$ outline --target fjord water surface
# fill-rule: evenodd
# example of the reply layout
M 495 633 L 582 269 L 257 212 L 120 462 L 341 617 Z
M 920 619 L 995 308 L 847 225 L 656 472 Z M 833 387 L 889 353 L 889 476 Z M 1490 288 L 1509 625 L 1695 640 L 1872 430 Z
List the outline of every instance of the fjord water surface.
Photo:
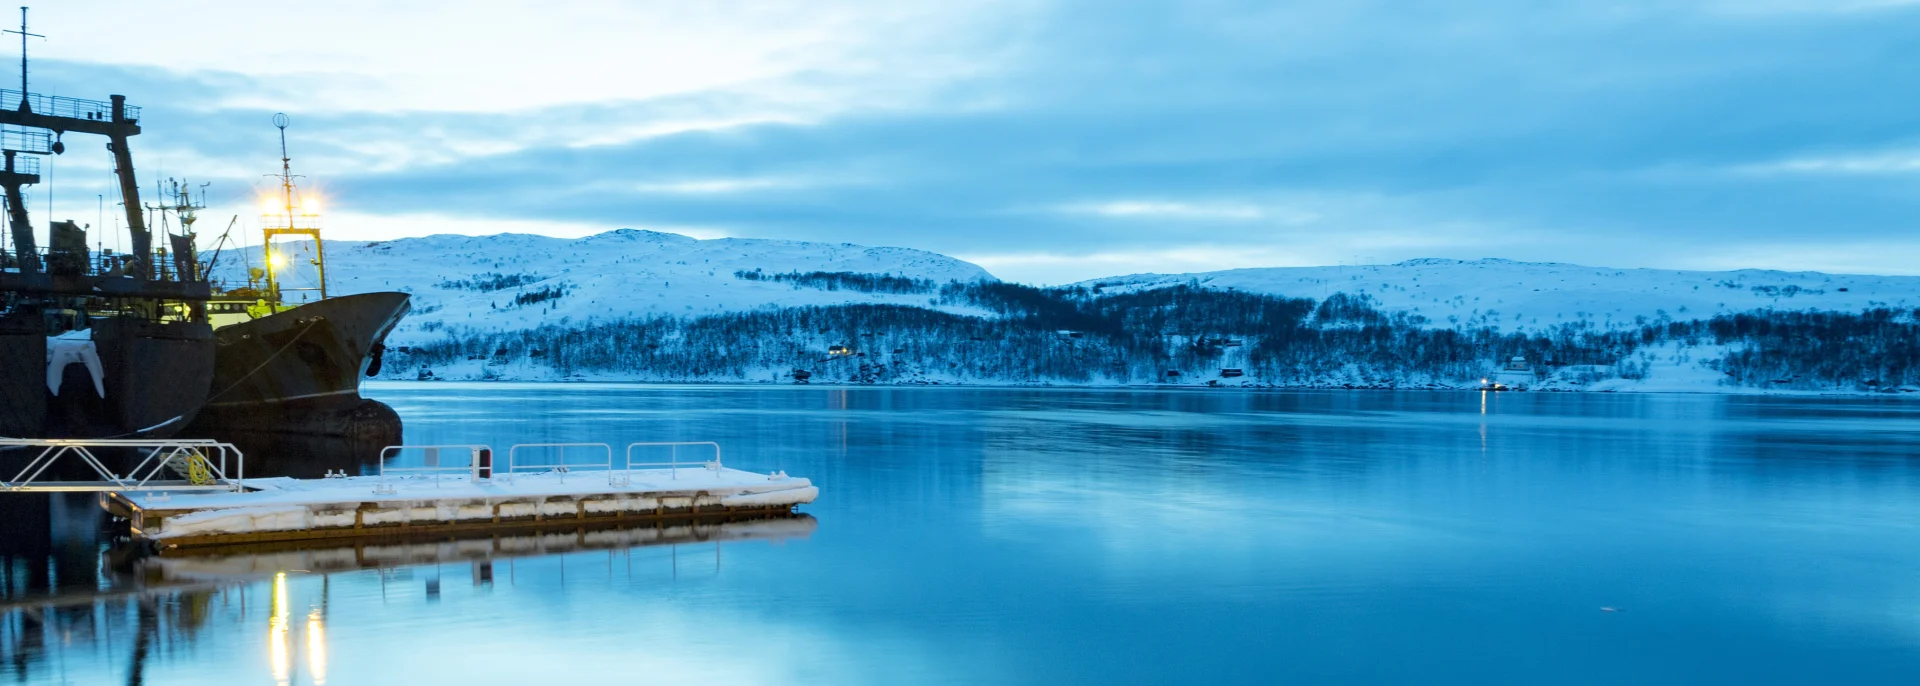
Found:
M 486 584 L 462 562 L 253 581 L 157 599 L 158 609 L 104 598 L 59 636 L 30 629 L 15 610 L 1 628 L 8 677 L 25 682 L 143 683 L 573 683 L 584 679 L 678 683 L 1711 683 L 1906 682 L 1920 672 L 1920 487 L 1915 475 L 1920 404 L 1893 399 L 1581 394 L 460 384 L 376 384 L 369 393 L 401 412 L 410 444 L 718 440 L 729 466 L 807 476 L 823 488 L 811 534 L 785 539 L 535 555 L 496 565 Z M 171 618 L 138 654 L 142 611 Z

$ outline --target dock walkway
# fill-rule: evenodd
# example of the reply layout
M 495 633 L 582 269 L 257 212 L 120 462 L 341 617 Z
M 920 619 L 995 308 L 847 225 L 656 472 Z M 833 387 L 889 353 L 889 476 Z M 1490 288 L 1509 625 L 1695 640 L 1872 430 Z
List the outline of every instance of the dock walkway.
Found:
M 434 534 L 517 527 L 610 523 L 707 516 L 782 515 L 816 498 L 819 490 L 807 479 L 720 468 L 680 468 L 675 476 L 666 469 L 633 470 L 622 483 L 598 473 L 556 472 L 503 474 L 478 480 L 434 474 L 399 477 L 362 476 L 319 479 L 259 478 L 246 480 L 244 493 L 110 492 L 108 508 L 129 518 L 135 535 L 166 547 L 403 534 Z
M 245 456 L 231 444 L 196 440 L 118 441 L 75 439 L 0 439 L 0 444 L 29 450 L 13 452 L 29 459 L 10 481 L 0 482 L 0 492 L 88 490 L 101 492 L 101 506 L 130 521 L 132 535 L 164 548 L 373 536 L 458 534 L 533 527 L 574 527 L 646 521 L 782 516 L 815 499 L 819 492 L 808 479 L 728 468 L 721 464 L 719 445 L 709 442 L 631 443 L 618 461 L 611 445 L 600 443 L 517 444 L 507 452 L 505 464 L 495 464 L 493 449 L 484 445 L 393 446 L 383 449 L 375 475 L 334 475 L 319 479 L 243 478 Z M 47 481 L 40 478 L 61 461 L 79 462 L 98 477 L 95 481 Z M 95 450 L 133 450 L 138 464 L 125 475 L 113 473 Z M 682 448 L 711 452 L 711 459 L 683 463 Z M 419 458 L 413 466 L 390 466 L 392 458 L 411 453 Z M 665 453 L 670 461 L 640 462 L 645 456 Z M 465 457 L 465 464 L 443 464 L 441 456 Z M 176 470 L 189 477 L 183 481 L 163 478 Z

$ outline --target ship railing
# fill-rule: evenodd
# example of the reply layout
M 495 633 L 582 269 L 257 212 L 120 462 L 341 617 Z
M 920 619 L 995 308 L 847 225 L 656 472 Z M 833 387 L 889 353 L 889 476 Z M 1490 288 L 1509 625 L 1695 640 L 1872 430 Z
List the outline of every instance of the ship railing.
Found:
M 0 462 L 14 455 L 28 456 L 26 463 L 8 481 L 0 481 L 0 491 L 33 492 L 73 491 L 92 492 L 149 491 L 244 491 L 244 454 L 232 444 L 206 439 L 28 439 L 0 438 Z M 143 456 L 125 475 L 114 473 L 97 454 L 98 450 L 130 450 Z M 49 479 L 49 469 L 62 462 L 82 464 L 97 478 L 85 481 L 60 481 Z M 171 471 L 183 479 L 159 478 Z
M 97 248 L 90 244 L 83 253 L 77 250 L 72 252 L 86 263 L 82 273 L 92 276 L 133 278 L 127 271 L 127 262 L 136 254 L 125 249 Z M 180 280 L 173 253 L 161 248 L 155 248 L 147 254 L 148 260 L 154 267 L 155 280 Z M 43 272 L 46 268 L 46 262 L 61 252 L 48 245 L 36 245 L 31 252 L 40 258 Z M 195 257 L 195 264 L 198 272 L 188 281 L 206 281 L 204 272 L 207 266 L 202 254 Z M 18 255 L 20 249 L 9 244 L 3 252 L 10 258 Z M 18 267 L 10 263 L 6 271 L 18 273 Z M 98 239 L 98 234 L 89 235 L 89 240 Z
M 50 144 L 44 132 L 22 131 L 9 129 L 0 129 L 0 149 L 29 154 L 15 155 L 13 171 L 18 174 L 39 176 L 41 172 L 41 164 L 37 155 L 47 154 L 46 149 Z M 0 162 L 0 169 L 4 169 L 4 165 Z
M 632 471 L 637 467 L 668 467 L 670 471 L 670 478 L 677 480 L 678 470 L 684 465 L 694 465 L 716 471 L 721 470 L 721 448 L 718 443 L 709 441 L 697 441 L 693 442 L 637 442 L 628 444 L 625 451 L 625 462 L 623 472 L 623 480 L 629 484 Z M 706 446 L 712 448 L 712 459 L 707 461 L 694 461 L 684 462 L 679 459 L 681 448 L 689 446 Z M 647 449 L 656 453 L 661 448 L 666 448 L 669 455 L 669 462 L 635 462 L 635 449 Z
M 112 121 L 112 102 L 88 100 L 57 96 L 49 96 L 12 90 L 0 89 L 0 108 L 9 111 L 19 111 L 23 97 L 32 113 L 41 115 L 98 121 Z M 140 118 L 139 106 L 125 105 L 123 109 L 127 122 L 137 124 Z
M 509 480 L 519 472 L 542 471 L 557 473 L 562 483 L 570 471 L 605 471 L 610 485 L 619 485 L 619 472 L 615 471 L 612 447 L 605 443 L 536 443 L 532 444 L 516 444 L 509 449 L 508 464 L 504 473 Z M 598 455 L 597 459 L 579 460 L 569 458 L 569 452 L 574 455 Z
M 477 483 L 491 469 L 492 448 L 483 444 L 448 444 L 444 445 L 396 445 L 383 447 L 379 457 L 378 476 L 374 490 L 378 494 L 394 494 L 396 479 L 417 475 L 429 475 L 436 489 L 446 475 L 466 474 L 470 483 Z M 408 455 L 418 455 L 420 464 L 411 466 L 390 466 L 390 459 Z M 443 457 L 456 456 L 466 454 L 466 464 L 443 464 Z
M 322 215 L 296 207 L 294 214 L 290 217 L 285 211 L 266 211 L 259 214 L 260 221 L 264 227 L 272 229 L 317 230 L 323 229 L 322 222 Z

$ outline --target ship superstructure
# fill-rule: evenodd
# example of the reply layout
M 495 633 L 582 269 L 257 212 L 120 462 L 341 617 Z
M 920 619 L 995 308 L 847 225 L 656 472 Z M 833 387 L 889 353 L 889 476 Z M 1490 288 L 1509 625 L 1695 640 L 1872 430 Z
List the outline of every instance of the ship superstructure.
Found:
M 382 446 L 398 440 L 399 420 L 390 408 L 359 396 L 360 379 L 378 372 L 384 338 L 409 307 L 406 293 L 370 293 L 337 297 L 328 291 L 316 204 L 300 197 L 285 144 L 286 115 L 274 117 L 283 137 L 280 184 L 263 229 L 265 264 L 248 272 L 248 285 L 224 290 L 207 279 L 219 250 L 203 265 L 193 233 L 205 200 L 195 201 L 193 186 L 169 179 L 157 192 L 158 203 L 143 206 L 129 140 L 141 133 L 141 111 L 117 93 L 102 101 L 39 95 L 28 90 L 23 42 L 21 89 L 0 89 L 0 188 L 6 204 L 6 231 L 0 233 L 0 438 L 151 438 L 184 431 L 198 435 L 272 434 L 351 438 Z M 130 250 L 89 249 L 89 227 L 70 221 L 52 222 L 43 247 L 29 217 L 26 189 L 41 182 L 41 158 L 64 153 L 67 134 L 104 137 L 112 158 Z M 286 238 L 310 240 L 310 251 L 287 250 Z M 24 8 L 19 35 L 29 37 Z
M 198 262 L 192 234 L 165 234 L 166 244 L 156 248 L 140 199 L 130 140 L 141 132 L 140 111 L 117 94 L 104 101 L 44 96 L 27 90 L 25 51 L 26 9 L 18 33 L 23 37 L 21 90 L 0 90 L 0 187 L 6 195 L 9 246 L 0 262 L 0 435 L 23 437 L 160 435 L 176 431 L 195 416 L 209 393 L 213 355 L 212 329 L 205 310 L 212 291 Z M 64 154 L 67 133 L 103 136 L 113 160 L 131 249 L 124 253 L 88 249 L 88 228 L 71 221 L 53 222 L 46 247 L 39 245 L 29 219 L 23 187 L 40 183 L 39 157 Z

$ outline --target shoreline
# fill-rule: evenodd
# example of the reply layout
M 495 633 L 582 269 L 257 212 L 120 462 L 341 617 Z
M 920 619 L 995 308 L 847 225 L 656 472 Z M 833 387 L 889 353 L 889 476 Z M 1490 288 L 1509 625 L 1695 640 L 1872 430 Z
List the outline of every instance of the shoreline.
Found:
M 990 382 L 982 383 L 928 381 L 924 382 L 854 383 L 812 382 L 802 383 L 734 379 L 722 380 L 682 380 L 606 378 L 490 379 L 375 379 L 366 379 L 362 384 L 416 387 L 442 384 L 459 385 L 494 385 L 513 384 L 536 385 L 597 385 L 774 388 L 878 389 L 929 388 L 1028 390 L 1228 391 L 1391 391 L 1408 392 L 1534 394 L 1652 395 L 1656 394 L 1779 397 L 1892 398 L 1920 398 L 1920 392 L 1891 390 L 1881 391 L 1770 389 L 1736 386 L 1708 388 L 1655 387 L 1651 388 L 1613 387 L 1601 389 L 1562 388 L 1492 391 L 1481 390 L 1477 385 L 1450 386 L 1439 384 L 1398 385 L 1332 384 L 1293 385 L 1253 384 L 1103 384 Z

